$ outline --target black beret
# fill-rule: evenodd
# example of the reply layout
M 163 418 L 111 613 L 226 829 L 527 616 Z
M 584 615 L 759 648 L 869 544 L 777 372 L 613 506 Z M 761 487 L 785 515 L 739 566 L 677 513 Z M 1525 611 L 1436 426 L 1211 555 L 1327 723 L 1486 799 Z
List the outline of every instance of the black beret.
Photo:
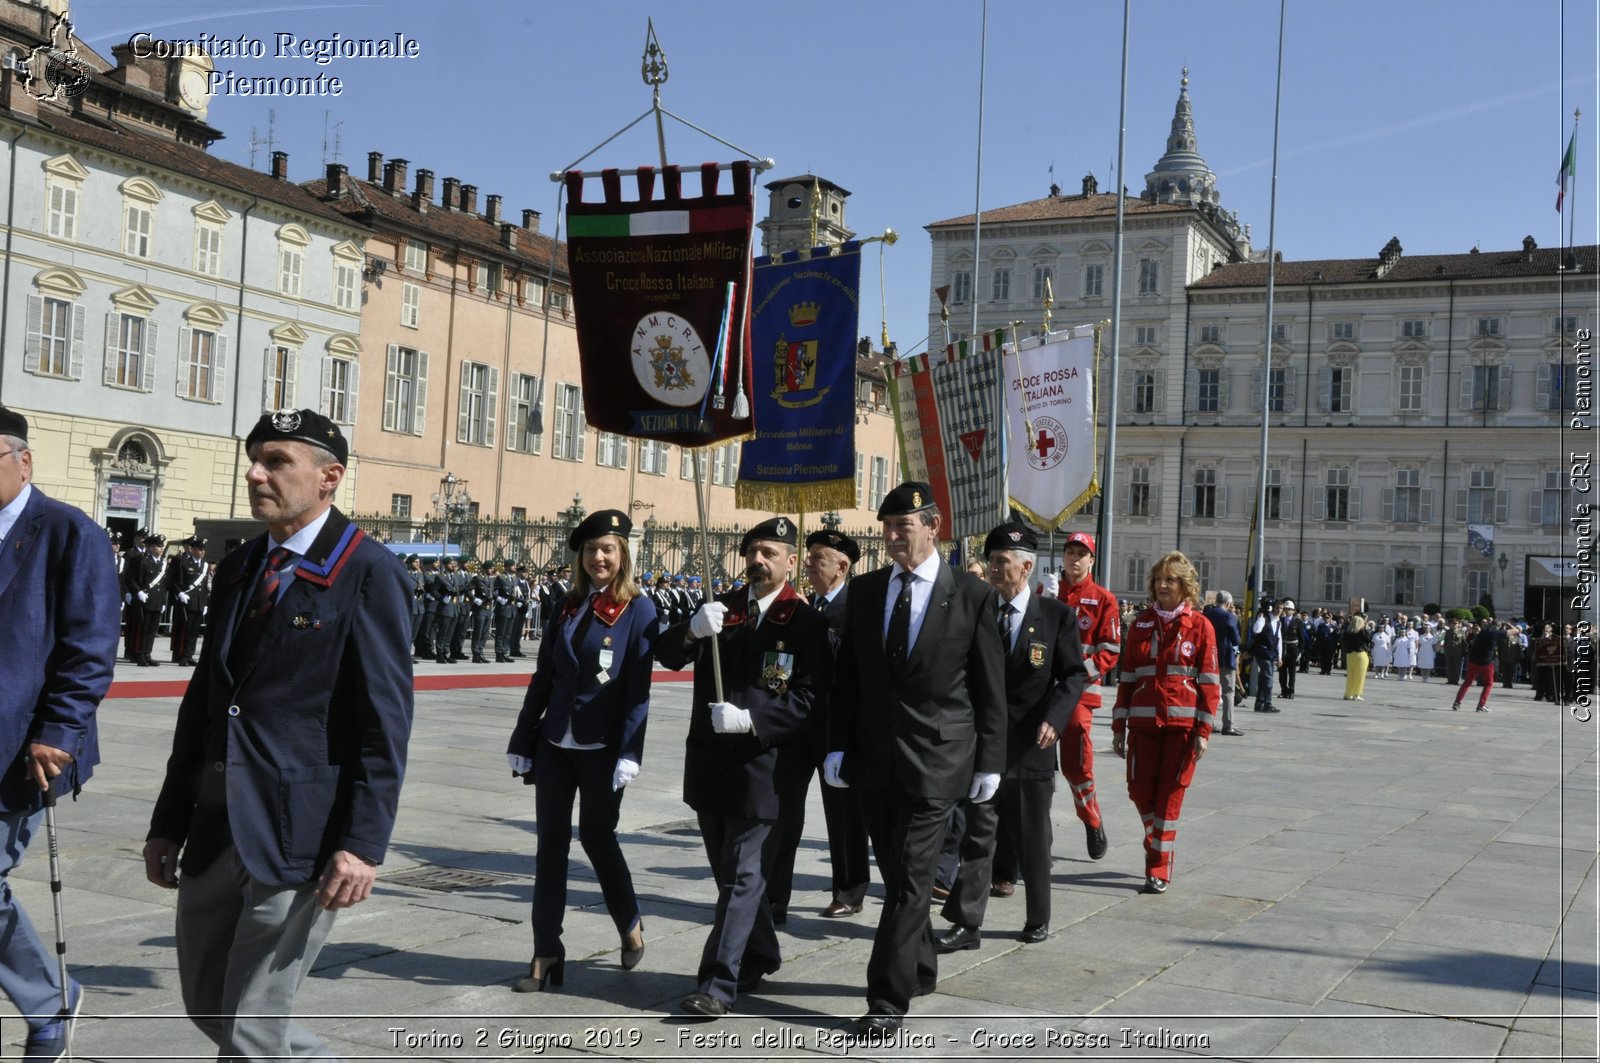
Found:
M 431 556 L 421 557 L 420 559 L 423 565 L 433 565 L 438 562 L 438 558 L 435 556 L 429 555 Z
M 584 542 L 610 534 L 625 539 L 631 534 L 632 522 L 628 515 L 621 510 L 609 509 L 595 512 L 584 519 L 571 534 L 568 541 L 569 549 L 577 553 Z
M 885 497 L 877 513 L 877 519 L 882 520 L 887 518 L 921 512 L 936 507 L 932 489 L 927 483 L 909 481 L 899 485 Z
M 834 549 L 845 555 L 852 564 L 860 561 L 860 547 L 850 536 L 835 530 L 825 529 L 811 533 L 805 543 L 807 550 L 814 546 L 820 545 Z
M 1007 522 L 996 527 L 986 537 L 983 550 L 985 557 L 996 550 L 1020 550 L 1037 553 L 1037 539 L 1033 532 L 1023 525 L 1015 522 Z
M 282 409 L 263 414 L 246 438 L 247 450 L 259 443 L 276 440 L 294 440 L 325 448 L 342 464 L 348 463 L 348 443 L 336 424 L 328 418 L 310 409 Z
M 515 571 L 520 573 L 528 571 L 528 565 L 520 563 L 515 566 Z
M 28 422 L 23 415 L 4 407 L 0 405 L 0 435 L 4 435 L 19 438 L 26 442 L 28 438 Z
M 783 543 L 793 547 L 798 543 L 797 530 L 794 522 L 782 515 L 763 522 L 750 529 L 742 538 L 740 548 L 741 555 L 748 551 L 752 543 L 759 541 L 770 541 Z

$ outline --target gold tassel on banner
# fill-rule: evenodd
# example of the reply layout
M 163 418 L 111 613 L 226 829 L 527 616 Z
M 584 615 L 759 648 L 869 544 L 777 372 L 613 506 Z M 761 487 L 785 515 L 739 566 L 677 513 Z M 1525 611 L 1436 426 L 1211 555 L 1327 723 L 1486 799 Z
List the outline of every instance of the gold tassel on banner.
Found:
M 854 476 L 848 479 L 802 484 L 786 484 L 740 480 L 736 484 L 736 508 L 762 510 L 775 513 L 802 513 L 854 508 L 856 501 Z

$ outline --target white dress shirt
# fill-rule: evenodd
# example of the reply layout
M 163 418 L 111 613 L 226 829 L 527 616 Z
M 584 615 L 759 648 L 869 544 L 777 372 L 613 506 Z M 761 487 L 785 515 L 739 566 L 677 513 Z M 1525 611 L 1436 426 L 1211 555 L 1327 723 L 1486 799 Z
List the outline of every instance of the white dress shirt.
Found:
M 23 485 L 22 489 L 16 497 L 4 507 L 0 509 L 0 543 L 5 539 L 25 508 L 32 492 L 31 482 Z
M 1031 596 L 1031 591 L 1028 585 L 1024 584 L 1021 592 L 1007 603 L 1016 611 L 1011 615 L 1010 632 L 1010 640 L 1005 648 L 1008 655 L 1013 652 L 1020 636 L 1020 629 L 1022 617 L 1025 612 Z
M 911 605 L 906 652 L 908 659 L 918 638 L 939 570 L 945 562 L 936 548 L 930 556 L 912 570 Z M 887 640 L 890 621 L 901 586 L 899 574 L 907 570 L 896 561 L 891 570 L 888 590 L 884 607 L 883 634 Z

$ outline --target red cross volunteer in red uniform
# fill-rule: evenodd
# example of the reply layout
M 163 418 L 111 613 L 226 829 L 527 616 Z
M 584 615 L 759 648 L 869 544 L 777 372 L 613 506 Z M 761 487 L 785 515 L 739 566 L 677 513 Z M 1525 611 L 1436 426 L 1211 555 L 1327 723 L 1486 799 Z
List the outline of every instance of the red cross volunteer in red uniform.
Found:
M 1141 611 L 1127 631 L 1117 667 L 1118 689 L 1113 711 L 1113 753 L 1126 759 L 1129 796 L 1143 819 L 1146 872 L 1145 893 L 1164 893 L 1172 877 L 1177 823 L 1187 789 L 1216 720 L 1221 688 L 1214 630 L 1199 608 L 1200 581 L 1193 565 L 1182 553 L 1174 551 L 1157 560 L 1150 573 L 1150 592 L 1154 605 Z

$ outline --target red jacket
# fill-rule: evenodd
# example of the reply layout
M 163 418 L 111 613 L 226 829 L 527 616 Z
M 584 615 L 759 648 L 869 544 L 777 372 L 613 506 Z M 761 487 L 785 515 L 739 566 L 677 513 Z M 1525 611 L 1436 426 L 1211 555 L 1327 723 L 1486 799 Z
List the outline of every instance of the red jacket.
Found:
M 1090 683 L 1078 703 L 1092 710 L 1102 705 L 1101 685 L 1115 685 L 1116 667 L 1121 649 L 1120 606 L 1114 594 L 1087 577 L 1076 585 L 1061 587 L 1059 598 L 1076 610 L 1083 657 Z
M 1163 622 L 1152 607 L 1141 612 L 1125 634 L 1118 666 L 1118 689 L 1113 712 L 1112 731 L 1119 734 L 1129 727 L 1141 730 L 1156 730 L 1166 727 L 1193 729 L 1201 737 L 1209 737 L 1217 718 L 1221 689 L 1214 629 L 1201 611 L 1186 606 L 1170 621 Z

